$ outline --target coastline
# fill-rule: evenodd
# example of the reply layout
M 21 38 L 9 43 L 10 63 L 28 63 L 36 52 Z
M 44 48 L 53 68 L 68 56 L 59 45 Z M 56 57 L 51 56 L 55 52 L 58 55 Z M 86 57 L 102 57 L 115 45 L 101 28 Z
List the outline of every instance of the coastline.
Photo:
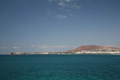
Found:
M 15 53 L 11 53 L 7 55 L 120 55 L 120 53 L 107 53 L 109 52 L 101 53 L 75 53 L 61 52 L 47 52 L 43 53 L 45 52 L 41 52 L 37 53 L 39 52 L 35 53 L 25 53 L 21 52 L 17 53 L 19 52 L 13 52 Z

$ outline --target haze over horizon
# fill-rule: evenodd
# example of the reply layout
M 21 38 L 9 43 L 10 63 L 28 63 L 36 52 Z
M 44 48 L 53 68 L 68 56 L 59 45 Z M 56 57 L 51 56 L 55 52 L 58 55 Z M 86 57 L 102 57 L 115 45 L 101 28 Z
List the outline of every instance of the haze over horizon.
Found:
M 13 52 L 50 52 L 65 51 L 73 49 L 78 47 L 82 45 L 96 45 L 109 46 L 113 46 L 120 47 L 120 0 L 0 0 L 0 54 L 7 54 Z

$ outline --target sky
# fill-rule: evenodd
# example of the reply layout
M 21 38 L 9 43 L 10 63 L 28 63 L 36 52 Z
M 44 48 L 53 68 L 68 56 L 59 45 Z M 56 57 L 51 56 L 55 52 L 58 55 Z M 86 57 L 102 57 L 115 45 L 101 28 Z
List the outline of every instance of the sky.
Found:
M 83 45 L 96 45 L 111 46 L 115 46 L 120 47 L 120 0 L 0 0 L 0 54 L 8 54 L 12 52 L 52 52 L 65 51 L 73 49 Z

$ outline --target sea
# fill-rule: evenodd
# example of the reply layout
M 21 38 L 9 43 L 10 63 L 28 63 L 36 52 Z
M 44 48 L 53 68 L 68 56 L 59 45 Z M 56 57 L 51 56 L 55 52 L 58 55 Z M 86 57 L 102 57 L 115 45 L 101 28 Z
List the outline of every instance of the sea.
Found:
M 0 55 L 0 80 L 120 80 L 120 55 Z

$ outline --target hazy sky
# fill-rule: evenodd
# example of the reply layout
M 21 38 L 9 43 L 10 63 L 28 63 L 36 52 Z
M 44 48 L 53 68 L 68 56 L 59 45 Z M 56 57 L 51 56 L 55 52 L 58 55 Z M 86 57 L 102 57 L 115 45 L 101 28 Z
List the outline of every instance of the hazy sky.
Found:
M 37 52 L 58 51 L 64 51 L 76 48 L 79 46 L 84 45 L 108 45 L 119 46 L 120 48 L 120 0 L 0 0 L 0 54 L 7 54 L 11 52 Z

